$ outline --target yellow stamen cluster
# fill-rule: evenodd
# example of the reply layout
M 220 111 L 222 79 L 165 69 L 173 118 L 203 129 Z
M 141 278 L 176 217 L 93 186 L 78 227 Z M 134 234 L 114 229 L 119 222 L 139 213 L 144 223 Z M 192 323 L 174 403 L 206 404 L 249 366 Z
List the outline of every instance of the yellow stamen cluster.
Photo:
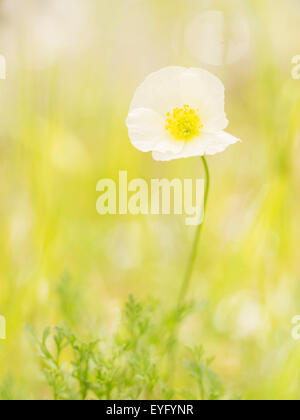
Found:
M 166 121 L 167 123 L 165 128 L 169 131 L 176 140 L 186 141 L 190 141 L 195 137 L 199 135 L 202 124 L 200 118 L 198 114 L 199 110 L 194 110 L 188 105 L 184 105 L 184 108 L 175 108 L 172 113 L 167 113 L 167 117 Z

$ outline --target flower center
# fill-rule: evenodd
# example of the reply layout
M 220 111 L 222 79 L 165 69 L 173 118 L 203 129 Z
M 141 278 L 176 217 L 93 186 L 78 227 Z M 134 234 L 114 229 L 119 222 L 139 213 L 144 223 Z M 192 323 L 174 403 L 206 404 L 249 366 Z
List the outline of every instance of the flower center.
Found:
M 167 123 L 165 127 L 172 135 L 176 140 L 186 141 L 190 141 L 195 137 L 199 135 L 202 124 L 197 110 L 192 109 L 189 105 L 184 105 L 184 108 L 175 108 L 172 113 L 167 113 L 167 117 L 166 121 Z

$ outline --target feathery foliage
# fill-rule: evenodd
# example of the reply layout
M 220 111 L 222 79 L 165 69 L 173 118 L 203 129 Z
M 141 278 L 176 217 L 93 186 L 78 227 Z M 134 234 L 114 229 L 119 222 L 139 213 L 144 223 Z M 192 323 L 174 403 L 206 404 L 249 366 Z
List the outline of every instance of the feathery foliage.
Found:
M 149 301 L 143 304 L 130 296 L 123 311 L 123 315 L 117 332 L 111 337 L 102 337 L 98 340 L 83 341 L 76 336 L 65 323 L 60 327 L 45 329 L 40 341 L 30 329 L 31 336 L 38 348 L 43 372 L 47 382 L 51 389 L 55 400 L 118 399 L 169 399 L 180 398 L 216 400 L 224 396 L 223 387 L 218 377 L 211 368 L 213 358 L 205 358 L 203 347 L 186 349 L 177 341 L 175 332 L 190 313 L 196 310 L 196 305 L 189 304 L 179 312 L 161 313 L 159 302 Z M 178 375 L 181 383 L 186 383 L 186 389 L 181 389 L 176 386 Z

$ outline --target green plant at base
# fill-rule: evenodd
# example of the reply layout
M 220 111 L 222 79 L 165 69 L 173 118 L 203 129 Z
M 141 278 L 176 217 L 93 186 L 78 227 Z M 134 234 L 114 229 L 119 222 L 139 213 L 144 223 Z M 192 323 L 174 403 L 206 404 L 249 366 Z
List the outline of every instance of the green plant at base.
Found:
M 55 400 L 78 400 L 97 399 L 101 400 L 120 399 L 201 399 L 216 400 L 225 396 L 221 382 L 211 368 L 213 358 L 205 359 L 202 346 L 189 350 L 177 343 L 179 351 L 176 362 L 179 366 L 180 384 L 184 384 L 186 389 L 177 389 L 169 379 L 172 375 L 169 370 L 168 357 L 170 350 L 174 344 L 170 342 L 170 325 L 182 323 L 190 313 L 196 310 L 197 306 L 191 303 L 187 304 L 179 318 L 178 311 L 162 313 L 158 303 L 151 300 L 143 304 L 136 301 L 131 295 L 124 308 L 122 319 L 118 331 L 112 337 L 89 341 L 82 341 L 77 338 L 67 325 L 45 330 L 42 339 L 38 340 L 32 330 L 28 329 L 32 338 L 38 349 L 42 368 L 47 382 L 51 389 Z M 184 353 L 189 354 L 184 362 Z

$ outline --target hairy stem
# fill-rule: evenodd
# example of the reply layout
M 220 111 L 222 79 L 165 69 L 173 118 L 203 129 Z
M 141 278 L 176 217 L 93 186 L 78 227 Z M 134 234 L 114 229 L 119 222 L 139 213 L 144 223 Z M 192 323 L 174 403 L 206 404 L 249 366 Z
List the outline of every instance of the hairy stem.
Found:
M 192 276 L 195 263 L 197 256 L 198 248 L 204 223 L 203 219 L 203 222 L 198 226 L 195 237 L 193 245 L 192 250 L 188 263 L 183 281 L 180 291 L 177 304 L 177 309 L 181 308 L 184 303 L 191 281 Z M 205 156 L 201 156 L 205 172 L 206 182 L 204 200 L 204 218 L 205 216 L 210 186 L 210 175 L 208 166 Z

